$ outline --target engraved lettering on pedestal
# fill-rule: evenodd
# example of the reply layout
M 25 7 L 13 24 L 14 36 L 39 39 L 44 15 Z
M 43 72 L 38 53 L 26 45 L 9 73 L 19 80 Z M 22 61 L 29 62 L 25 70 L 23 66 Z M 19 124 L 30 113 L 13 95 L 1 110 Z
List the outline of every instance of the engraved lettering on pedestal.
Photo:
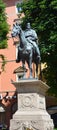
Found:
M 45 97 L 44 97 L 40 95 L 39 96 L 39 108 L 44 109 L 45 109 Z

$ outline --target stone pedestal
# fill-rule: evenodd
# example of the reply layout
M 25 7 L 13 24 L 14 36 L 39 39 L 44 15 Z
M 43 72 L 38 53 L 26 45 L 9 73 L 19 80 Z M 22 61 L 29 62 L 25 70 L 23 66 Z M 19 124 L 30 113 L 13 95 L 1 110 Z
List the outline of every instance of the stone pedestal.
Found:
M 17 93 L 18 97 L 18 109 L 14 115 L 13 114 L 13 119 L 11 119 L 10 124 L 10 130 L 23 130 L 21 129 L 27 130 L 25 129 L 31 130 L 29 129 L 34 130 L 53 130 L 54 126 L 53 124 L 53 120 L 51 119 L 49 114 L 47 113 L 46 109 L 45 98 L 45 94 L 48 88 L 48 86 L 46 84 L 39 80 L 34 79 L 32 80 L 21 80 L 18 82 L 13 82 L 13 83 L 15 86 L 17 90 L 18 94 Z

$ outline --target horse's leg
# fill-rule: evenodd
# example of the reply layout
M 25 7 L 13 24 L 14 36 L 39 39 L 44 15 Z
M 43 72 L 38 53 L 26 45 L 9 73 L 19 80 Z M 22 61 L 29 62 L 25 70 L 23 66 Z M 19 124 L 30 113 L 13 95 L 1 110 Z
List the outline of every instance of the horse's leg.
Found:
M 39 78 L 41 77 L 41 65 L 40 63 L 36 62 L 36 78 Z M 40 76 L 40 77 L 39 77 L 39 76 Z
M 31 49 L 29 56 L 29 64 L 28 64 L 30 71 L 30 78 L 33 78 L 32 73 L 32 51 Z
M 16 62 L 16 63 L 20 62 L 20 52 L 18 47 L 17 57 Z
M 37 56 L 35 60 L 36 68 L 36 78 L 38 78 L 38 74 L 40 73 L 39 68 L 39 66 L 41 58 L 40 56 Z
M 23 57 L 22 62 L 22 66 L 24 70 L 23 77 L 24 80 L 26 77 L 26 70 L 25 63 L 25 59 Z
M 36 77 L 38 80 L 38 63 L 36 63 Z

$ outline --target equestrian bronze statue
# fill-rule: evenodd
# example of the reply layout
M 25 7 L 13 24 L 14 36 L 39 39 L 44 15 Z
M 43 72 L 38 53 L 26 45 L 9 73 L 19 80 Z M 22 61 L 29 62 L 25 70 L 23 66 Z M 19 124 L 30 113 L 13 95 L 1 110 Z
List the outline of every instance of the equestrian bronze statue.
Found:
M 39 48 L 37 44 L 38 44 L 38 38 L 36 33 L 35 30 L 31 29 L 30 23 L 27 23 L 26 29 L 24 32 L 21 27 L 18 23 L 15 23 L 13 26 L 12 32 L 11 33 L 12 37 L 19 37 L 20 41 L 19 42 L 18 52 L 16 61 L 17 63 L 21 61 L 22 61 L 23 66 L 25 69 L 25 60 L 28 64 L 29 70 L 30 70 L 30 74 L 29 78 L 33 78 L 32 73 L 32 63 L 35 63 L 36 65 L 36 72 L 38 75 L 38 64 L 39 64 L 41 59 L 40 54 Z

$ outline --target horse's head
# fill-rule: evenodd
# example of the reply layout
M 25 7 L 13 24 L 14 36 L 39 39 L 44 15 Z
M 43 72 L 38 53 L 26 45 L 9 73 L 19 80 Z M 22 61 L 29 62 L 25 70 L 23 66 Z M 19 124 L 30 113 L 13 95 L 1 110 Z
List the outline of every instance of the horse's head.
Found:
M 18 23 L 14 23 L 16 24 L 13 24 L 13 28 L 11 34 L 12 37 L 15 37 L 19 35 L 21 30 L 21 28 L 19 24 Z

